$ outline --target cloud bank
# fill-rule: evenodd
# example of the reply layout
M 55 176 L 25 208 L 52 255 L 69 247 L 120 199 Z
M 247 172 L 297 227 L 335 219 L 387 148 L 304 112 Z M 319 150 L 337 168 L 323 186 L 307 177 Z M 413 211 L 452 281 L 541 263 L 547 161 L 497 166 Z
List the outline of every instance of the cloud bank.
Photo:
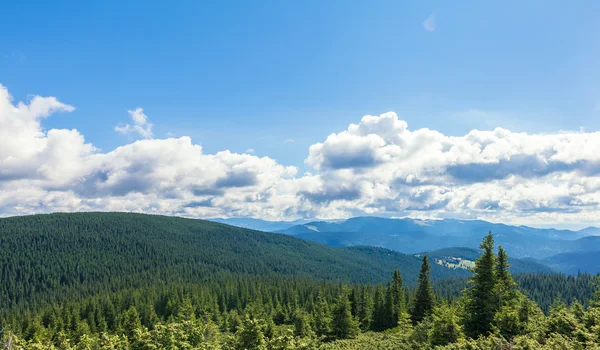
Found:
M 42 120 L 56 113 L 74 111 L 73 107 L 54 98 L 36 96 L 26 102 L 14 102 L 6 88 L 0 86 L 0 214 L 4 216 L 57 211 L 131 211 L 195 217 L 254 217 L 267 219 L 336 218 L 360 215 L 476 218 L 514 223 L 595 223 L 600 209 L 600 132 L 563 132 L 552 134 L 515 133 L 501 128 L 485 131 L 474 130 L 463 136 L 448 136 L 431 129 L 413 130 L 393 112 L 363 118 L 343 131 L 331 134 L 324 140 L 309 147 L 305 163 L 313 171 L 300 175 L 295 167 L 283 165 L 268 157 L 233 153 L 227 150 L 209 155 L 188 137 L 152 139 L 152 124 L 141 108 L 129 112 L 133 123 L 115 128 L 117 132 L 137 134 L 141 139 L 107 152 L 100 152 L 76 130 L 55 129 L 43 130 Z

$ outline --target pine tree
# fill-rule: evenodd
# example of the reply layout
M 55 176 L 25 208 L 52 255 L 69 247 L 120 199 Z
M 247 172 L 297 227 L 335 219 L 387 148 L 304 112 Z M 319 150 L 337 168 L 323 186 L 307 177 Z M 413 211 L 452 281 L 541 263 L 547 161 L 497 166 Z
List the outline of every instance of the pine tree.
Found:
M 431 344 L 435 346 L 441 346 L 456 342 L 463 336 L 459 318 L 455 310 L 449 306 L 445 305 L 441 305 L 436 307 L 432 315 L 432 319 L 430 337 Z
M 498 308 L 499 302 L 497 295 L 496 280 L 497 282 L 496 273 L 496 258 L 493 251 L 494 241 L 491 231 L 483 240 L 480 246 L 484 253 L 476 260 L 472 278 L 469 282 L 470 285 L 466 292 L 466 299 L 464 319 L 464 329 L 466 334 L 472 338 L 476 338 L 480 335 L 485 335 L 491 331 L 491 326 L 496 312 Z
M 371 327 L 375 331 L 382 331 L 385 327 L 385 301 L 383 293 L 383 289 L 381 285 L 377 285 L 375 289 Z
M 123 329 L 128 338 L 132 339 L 137 329 L 141 329 L 141 320 L 138 312 L 135 306 L 131 306 L 126 312 L 124 316 L 123 325 Z
M 267 348 L 266 341 L 259 322 L 255 319 L 245 315 L 242 327 L 238 331 L 238 338 L 236 346 L 236 349 L 241 350 L 266 350 Z
M 433 291 L 430 280 L 430 267 L 428 259 L 425 254 L 422 259 L 422 263 L 420 273 L 418 279 L 418 285 L 415 296 L 411 317 L 414 324 L 421 322 L 431 311 L 433 309 L 434 299 Z
M 331 319 L 329 309 L 327 302 L 320 291 L 317 297 L 317 302 L 315 306 L 314 317 L 314 331 L 318 337 L 328 337 L 331 331 L 330 327 L 330 323 Z
M 361 296 L 359 304 L 358 312 L 357 316 L 362 330 L 366 330 L 371 327 L 373 311 L 373 301 L 370 292 L 363 287 L 361 291 Z
M 404 298 L 403 283 L 400 272 L 397 268 L 393 273 L 392 280 L 392 292 L 394 307 L 394 324 L 396 324 L 400 321 L 401 315 L 405 310 L 405 302 Z
M 331 322 L 332 336 L 337 339 L 345 339 L 357 337 L 360 331 L 357 321 L 353 317 L 351 313 L 351 307 L 346 290 L 343 290 L 340 294 L 332 311 L 332 318 Z
M 498 248 L 498 252 L 496 268 L 496 273 L 497 283 L 499 287 L 499 293 L 507 295 L 505 296 L 510 296 L 510 293 L 515 289 L 516 285 L 510 273 L 509 269 L 510 265 L 508 262 L 508 256 L 506 252 L 501 245 Z
M 384 305 L 384 327 L 386 329 L 395 327 L 397 324 L 397 320 L 395 317 L 395 309 L 394 298 L 392 289 L 391 284 L 388 283 L 388 288 L 387 286 Z
M 296 310 L 294 317 L 294 335 L 297 337 L 306 337 L 312 335 L 312 332 L 308 316 L 305 312 L 300 310 Z

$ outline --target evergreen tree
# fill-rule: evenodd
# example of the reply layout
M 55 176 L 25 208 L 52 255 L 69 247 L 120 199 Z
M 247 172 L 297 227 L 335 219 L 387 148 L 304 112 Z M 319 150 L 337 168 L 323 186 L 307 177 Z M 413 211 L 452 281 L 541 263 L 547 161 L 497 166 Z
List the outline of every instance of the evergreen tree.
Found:
M 373 301 L 370 293 L 363 287 L 361 290 L 361 295 L 359 303 L 358 313 L 357 317 L 359 321 L 362 330 L 366 330 L 370 328 L 372 320 L 373 312 Z
M 331 325 L 331 319 L 328 305 L 326 300 L 320 291 L 317 297 L 317 302 L 315 307 L 314 316 L 314 331 L 318 337 L 328 337 L 331 332 L 330 323 Z
M 473 270 L 473 275 L 469 282 L 470 285 L 466 292 L 466 299 L 464 319 L 464 329 L 466 334 L 472 338 L 476 338 L 480 335 L 485 335 L 491 331 L 491 327 L 499 302 L 496 291 L 496 258 L 493 251 L 494 241 L 491 231 L 483 240 L 480 246 L 484 253 L 475 261 L 475 266 Z
M 396 324 L 400 321 L 401 315 L 405 310 L 405 304 L 402 278 L 399 270 L 396 268 L 392 276 L 392 292 L 394 308 L 393 307 L 394 317 L 394 324 Z
M 331 327 L 332 331 L 332 336 L 337 339 L 345 339 L 357 337 L 360 331 L 357 321 L 353 317 L 351 313 L 351 307 L 347 293 L 344 289 L 339 295 L 332 311 Z
M 415 295 L 413 306 L 411 313 L 411 317 L 414 324 L 420 322 L 430 313 L 433 308 L 434 302 L 434 297 L 429 275 L 430 275 L 430 267 L 428 259 L 425 254 L 422 259 L 422 263 L 420 273 L 418 279 L 418 286 Z
M 385 329 L 385 299 L 383 293 L 383 289 L 381 285 L 376 285 L 373 306 L 373 310 L 371 328 L 376 331 L 379 331 Z
M 496 275 L 498 288 L 498 292 L 504 297 L 513 297 L 512 292 L 516 286 L 516 285 L 509 270 L 510 265 L 508 262 L 508 256 L 506 252 L 501 245 L 498 248 L 498 252 L 496 268 Z
M 136 330 L 141 329 L 141 320 L 138 312 L 135 306 L 131 306 L 127 311 L 124 316 L 123 325 L 123 329 L 126 335 L 130 340 L 135 336 Z
M 237 350 L 266 350 L 267 348 L 266 341 L 260 325 L 258 320 L 245 315 L 244 320 L 242 326 L 238 331 L 238 337 L 236 347 Z
M 299 337 L 307 337 L 312 335 L 312 330 L 310 326 L 310 322 L 307 314 L 303 311 L 297 310 L 294 315 L 294 336 Z
M 437 307 L 436 307 L 432 315 L 431 329 L 429 337 L 432 345 L 435 346 L 445 345 L 456 342 L 463 337 L 462 332 L 462 328 L 460 324 L 460 320 L 455 310 L 449 306 L 443 304 Z
M 388 329 L 397 326 L 397 319 L 395 313 L 395 306 L 393 292 L 391 285 L 388 282 L 388 288 L 387 286 L 384 305 L 384 328 Z

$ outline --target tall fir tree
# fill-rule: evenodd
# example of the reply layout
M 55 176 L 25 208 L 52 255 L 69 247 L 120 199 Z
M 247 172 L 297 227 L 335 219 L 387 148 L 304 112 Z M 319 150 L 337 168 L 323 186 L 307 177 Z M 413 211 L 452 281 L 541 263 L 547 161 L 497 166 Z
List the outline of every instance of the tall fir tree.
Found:
M 495 313 L 498 309 L 499 301 L 497 294 L 496 282 L 497 280 L 496 272 L 498 268 L 496 265 L 496 257 L 494 254 L 494 241 L 492 233 L 490 231 L 479 246 L 483 250 L 483 254 L 475 261 L 475 265 L 473 269 L 473 275 L 469 282 L 470 285 L 466 291 L 466 300 L 464 314 L 464 330 L 467 335 L 476 339 L 479 335 L 486 335 L 491 331 Z
M 508 298 L 512 297 L 513 292 L 516 286 L 516 285 L 509 270 L 510 265 L 508 262 L 508 256 L 506 252 L 501 245 L 498 248 L 498 252 L 496 268 L 496 275 L 498 288 L 498 292 L 500 293 L 502 298 Z
M 361 295 L 359 304 L 359 308 L 357 317 L 359 321 L 362 330 L 368 330 L 371 326 L 373 314 L 373 301 L 370 292 L 363 286 L 361 289 Z
M 351 307 L 347 291 L 343 290 L 340 294 L 332 311 L 331 327 L 332 331 L 332 336 L 336 339 L 343 339 L 356 338 L 360 331 L 357 321 L 353 317 L 351 311 Z
M 392 279 L 392 292 L 394 307 L 394 322 L 396 326 L 401 319 L 402 314 L 405 310 L 405 301 L 402 278 L 399 270 L 397 269 L 393 272 Z
M 331 320 L 329 306 L 325 298 L 320 291 L 317 296 L 317 302 L 315 306 L 314 315 L 314 331 L 318 337 L 326 338 L 330 335 L 331 331 L 330 324 L 331 326 Z
M 384 328 L 388 329 L 397 326 L 397 319 L 395 319 L 395 309 L 393 293 L 391 284 L 389 282 L 386 290 L 384 308 Z
M 415 297 L 411 314 L 411 318 L 414 324 L 421 322 L 431 311 L 433 309 L 434 301 L 434 295 L 430 280 L 430 268 L 429 261 L 426 254 L 422 258 L 421 270 L 418 279 L 418 286 L 415 293 Z
M 382 286 L 378 284 L 375 289 L 372 318 L 371 326 L 372 330 L 377 331 L 382 331 L 385 327 L 385 299 Z

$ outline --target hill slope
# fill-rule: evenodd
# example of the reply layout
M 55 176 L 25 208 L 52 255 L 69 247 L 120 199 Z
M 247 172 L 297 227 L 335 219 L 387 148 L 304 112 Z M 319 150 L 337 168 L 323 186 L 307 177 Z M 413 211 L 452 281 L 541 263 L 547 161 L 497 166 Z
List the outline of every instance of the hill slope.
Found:
M 481 254 L 480 250 L 472 248 L 456 247 L 445 248 L 429 252 L 427 252 L 428 257 L 436 264 L 452 268 L 457 268 L 468 269 L 474 266 L 474 262 Z M 526 273 L 550 273 L 555 271 L 552 268 L 537 262 L 525 259 L 509 258 L 510 270 L 513 274 Z
M 220 275 L 305 275 L 320 279 L 343 280 L 354 282 L 377 282 L 387 280 L 395 267 L 399 267 L 408 283 L 415 282 L 420 263 L 418 258 L 380 248 L 335 248 L 283 235 L 250 230 L 207 221 L 140 214 L 114 213 L 72 213 L 26 216 L 0 219 L 0 302 L 1 307 L 13 307 L 23 303 L 41 303 L 68 297 L 90 295 L 102 290 L 115 290 L 172 281 L 202 281 Z M 432 278 L 464 276 L 467 272 L 433 265 Z
M 576 274 L 580 272 L 583 273 L 583 272 L 595 274 L 600 273 L 600 251 L 581 251 L 579 252 L 571 252 L 558 254 L 539 261 L 544 264 L 545 264 L 558 271 L 570 274 Z

